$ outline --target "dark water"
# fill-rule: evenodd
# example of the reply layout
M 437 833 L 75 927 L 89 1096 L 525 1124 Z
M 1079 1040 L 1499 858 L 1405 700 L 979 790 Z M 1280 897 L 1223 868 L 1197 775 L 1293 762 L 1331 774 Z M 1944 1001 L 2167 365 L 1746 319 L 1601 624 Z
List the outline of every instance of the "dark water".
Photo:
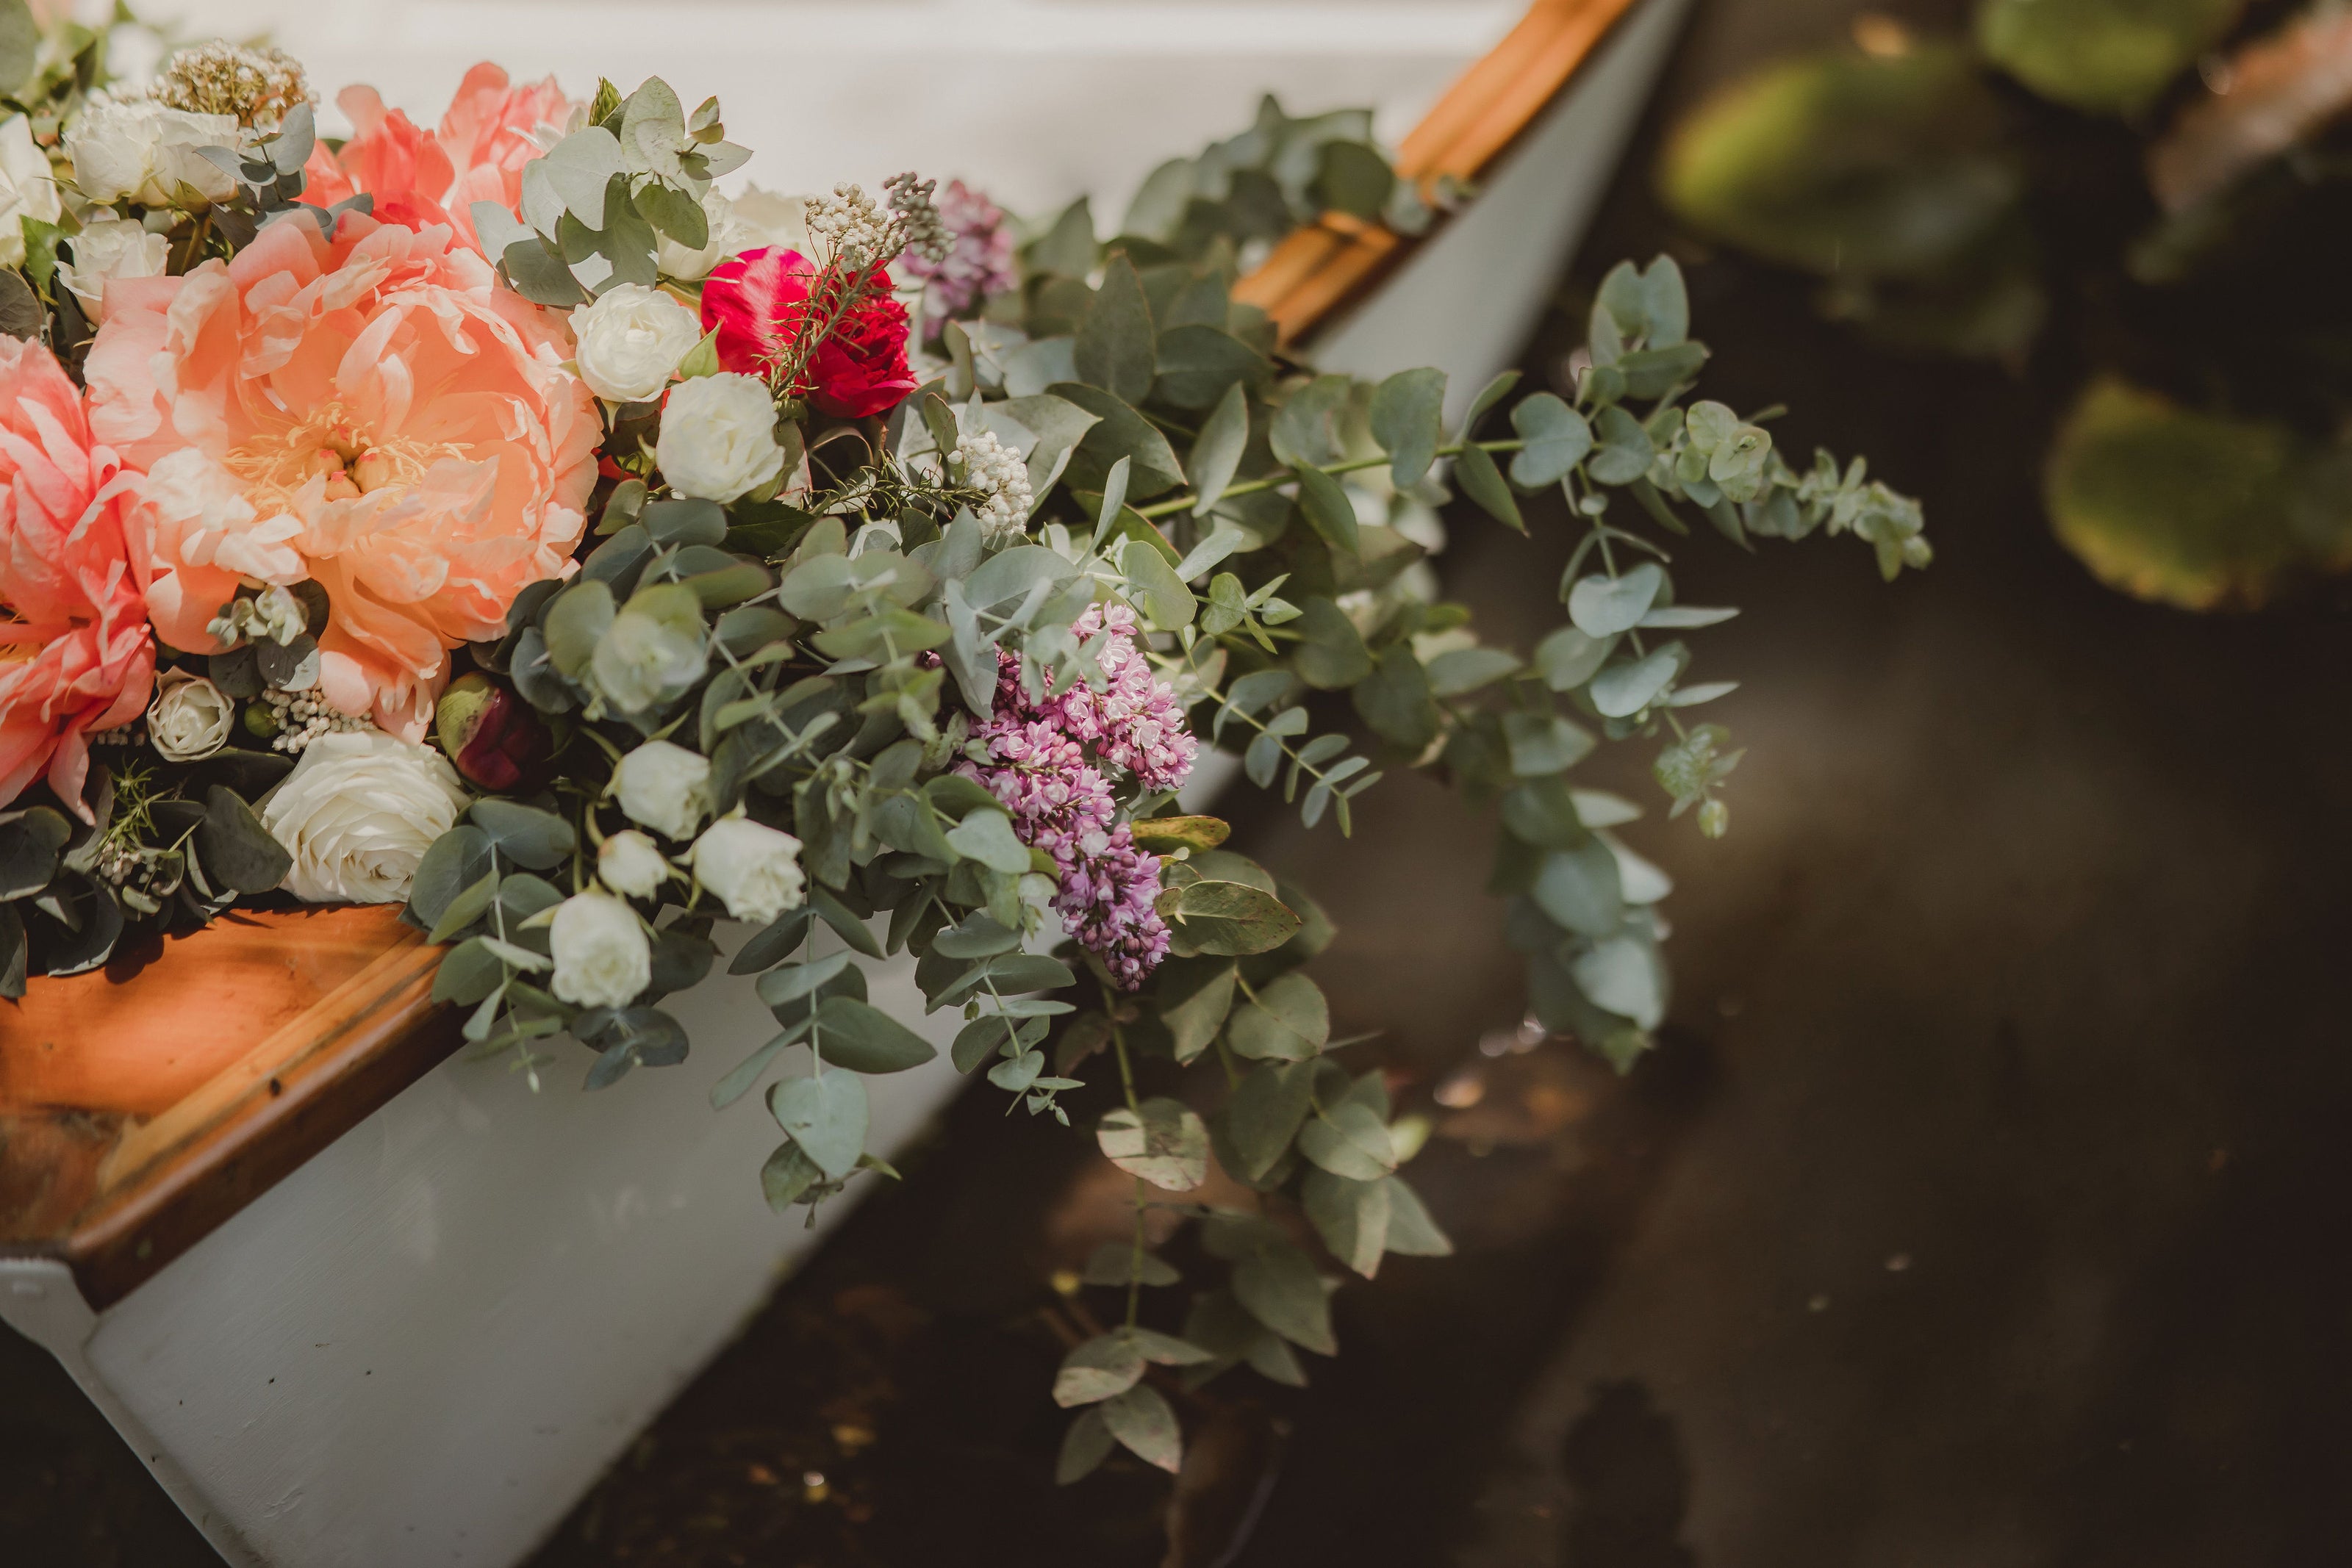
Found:
M 1453 1260 L 1400 1260 L 1339 1299 L 1343 1354 L 1302 1396 L 1244 1390 L 1189 1413 L 1210 1464 L 1187 1480 L 1173 1563 L 1217 1563 L 1248 1521 L 1240 1563 L 1595 1568 L 2027 1567 L 2289 1568 L 2351 1561 L 2352 1035 L 2344 1001 L 2352 841 L 2352 622 L 2338 593 L 2251 617 L 2198 619 L 2103 591 L 2047 538 L 2035 505 L 2036 462 L 2066 368 L 2025 376 L 1879 357 L 1810 316 L 1801 285 L 1686 248 L 1698 332 L 1718 350 L 1706 390 L 1739 406 L 1787 401 L 1782 443 L 1870 453 L 1876 471 L 1927 499 L 1937 565 L 1889 588 L 1850 540 L 1738 552 L 1693 539 L 1675 562 L 1682 598 L 1748 610 L 1694 640 L 1708 673 L 1748 683 L 1718 708 L 1749 752 L 1732 785 L 1733 836 L 1717 845 L 1659 821 L 1630 836 L 1674 875 L 1677 996 L 1666 1049 L 1622 1085 L 1561 1044 L 1482 1055 L 1519 1015 L 1520 989 L 1484 883 L 1489 838 L 1423 781 L 1394 779 L 1364 799 L 1354 848 L 1244 807 L 1249 847 L 1324 895 L 1343 932 L 1318 971 L 1350 1028 L 1370 1028 L 1419 1103 L 1456 1072 L 1413 1176 L 1463 1249 Z M 1118 1209 L 1075 1145 L 1001 1119 L 991 1096 L 961 1104 L 902 1189 L 866 1206 L 571 1519 L 537 1564 L 1160 1563 L 1166 1479 L 1119 1461 L 1076 1490 L 1049 1484 L 1059 1418 L 1041 1396 L 1074 1310 L 1044 1285 Z M 168 1564 L 207 1560 L 129 1456 L 37 1352 L 0 1346 L 0 1533 L 9 1563 Z M 1546 625 L 1562 549 L 1558 517 L 1526 543 L 1462 519 L 1448 585 L 1506 638 Z M 1851 6 L 1749 0 L 1704 8 L 1665 90 L 1669 107 L 1775 39 L 1825 37 Z M 1668 243 L 1635 154 L 1562 295 L 1571 317 L 1607 261 Z M 1569 340 L 1556 320 L 1528 361 L 1542 375 Z

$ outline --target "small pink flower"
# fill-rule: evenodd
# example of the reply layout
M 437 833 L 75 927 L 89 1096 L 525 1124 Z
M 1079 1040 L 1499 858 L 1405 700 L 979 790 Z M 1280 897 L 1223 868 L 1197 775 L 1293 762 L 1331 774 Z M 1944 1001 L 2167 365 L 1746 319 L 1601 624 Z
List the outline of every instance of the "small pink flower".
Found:
M 121 511 L 124 490 L 114 453 L 92 441 L 81 397 L 46 347 L 0 336 L 0 804 L 13 800 L 44 772 L 58 798 L 89 821 L 82 792 L 89 765 L 85 735 L 131 722 L 147 706 L 154 661 L 139 571 L 126 546 Z
M 1166 956 L 1171 936 L 1154 908 L 1160 886 L 1159 859 L 1135 847 L 1130 826 L 1121 821 L 1103 768 L 1126 769 L 1147 790 L 1174 789 L 1189 773 L 1198 748 L 1171 687 L 1151 676 L 1148 662 L 1134 645 L 1135 620 L 1129 607 L 1089 608 L 1072 627 L 1083 640 L 1108 632 L 1099 651 L 1103 690 L 1084 682 L 1058 696 L 1035 700 L 1022 687 L 1018 658 L 1002 653 L 993 713 L 973 734 L 989 756 L 987 763 L 963 762 L 958 770 L 981 782 L 1007 807 L 1022 841 L 1046 852 L 1055 862 L 1057 891 L 1052 904 L 1078 945 L 1099 956 L 1122 988 L 1136 989 Z
M 950 249 L 938 262 L 911 251 L 899 259 L 908 274 L 925 282 L 923 333 L 927 339 L 936 337 L 948 319 L 962 315 L 992 295 L 1013 289 L 1019 282 L 1013 235 L 1006 214 L 982 194 L 955 180 L 940 193 L 935 205 L 950 238 Z

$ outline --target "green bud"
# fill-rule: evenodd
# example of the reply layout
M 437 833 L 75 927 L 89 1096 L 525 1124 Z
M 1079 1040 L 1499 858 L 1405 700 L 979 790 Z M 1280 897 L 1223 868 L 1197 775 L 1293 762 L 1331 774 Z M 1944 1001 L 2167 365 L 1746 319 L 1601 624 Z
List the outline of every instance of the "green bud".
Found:
M 1720 839 L 1727 834 L 1728 826 L 1728 810 L 1725 802 L 1718 799 L 1709 798 L 1701 806 L 1697 815 L 1698 826 L 1704 837 L 1712 840 Z
M 241 720 L 249 735 L 261 739 L 269 739 L 280 733 L 281 726 L 274 710 L 264 703 L 253 702 L 245 706 Z

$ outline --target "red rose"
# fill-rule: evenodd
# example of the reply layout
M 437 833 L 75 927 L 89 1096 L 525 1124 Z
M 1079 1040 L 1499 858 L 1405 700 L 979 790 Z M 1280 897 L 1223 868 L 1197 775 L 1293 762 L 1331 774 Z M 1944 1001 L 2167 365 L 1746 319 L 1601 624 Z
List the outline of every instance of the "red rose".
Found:
M 769 376 L 794 344 L 813 307 L 821 321 L 832 313 L 840 278 L 793 250 L 764 247 L 743 253 L 715 268 L 703 286 L 702 319 L 706 332 L 717 329 L 716 352 L 725 371 Z M 891 408 L 918 388 L 908 363 L 908 314 L 890 294 L 891 280 L 886 269 L 873 274 L 874 291 L 841 317 L 802 369 L 793 391 L 825 413 L 843 418 L 864 418 Z

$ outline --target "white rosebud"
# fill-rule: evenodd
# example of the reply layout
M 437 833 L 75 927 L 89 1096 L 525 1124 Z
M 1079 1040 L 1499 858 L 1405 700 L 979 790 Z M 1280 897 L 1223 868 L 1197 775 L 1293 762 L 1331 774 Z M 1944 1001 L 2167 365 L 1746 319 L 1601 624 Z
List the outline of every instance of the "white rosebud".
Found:
M 86 317 L 94 323 L 104 319 L 104 290 L 108 281 L 163 276 L 167 268 L 168 241 L 164 235 L 150 233 L 139 221 L 110 216 L 97 217 L 67 242 L 70 257 L 60 256 L 57 277 L 81 304 Z M 5 243 L 0 243 L 0 254 L 5 254 Z
M 29 219 L 55 225 L 59 221 L 62 204 L 47 154 L 33 141 L 28 117 L 20 112 L 0 122 L 0 267 L 22 267 L 27 257 L 22 223 Z
M 797 858 L 803 844 L 796 837 L 747 819 L 740 810 L 713 823 L 694 844 L 690 854 L 698 880 L 720 898 L 733 917 L 763 925 L 803 902 L 804 877 Z
M 234 716 L 234 705 L 214 683 L 185 669 L 174 668 L 159 673 L 155 695 L 147 716 L 152 745 L 167 762 L 184 763 L 196 761 L 219 750 L 226 743 Z
M 207 201 L 225 201 L 237 188 L 231 173 L 200 155 L 198 149 L 208 146 L 236 148 L 241 130 L 234 116 L 173 110 L 145 99 L 115 99 L 93 95 L 62 136 L 64 150 L 73 163 L 75 186 L 89 202 L 104 206 L 131 199 L 152 206 L 175 205 L 184 186 Z
M 554 965 L 551 988 L 560 999 L 583 1007 L 623 1008 L 651 982 L 650 943 L 635 912 L 624 902 L 605 893 L 588 891 L 572 895 L 558 907 L 549 929 L 550 948 Z
M 690 249 L 664 234 L 659 236 L 656 256 L 657 267 L 662 275 L 686 282 L 701 279 L 721 262 L 744 250 L 768 243 L 758 231 L 737 215 L 733 203 L 714 189 L 707 193 L 702 202 L 708 230 L 707 243 L 698 249 Z
M 614 893 L 629 896 L 651 896 L 665 883 L 670 872 L 669 864 L 651 838 L 633 830 L 624 830 L 607 836 L 599 849 L 598 876 Z
M 455 771 L 437 750 L 372 729 L 321 733 L 305 747 L 296 767 L 262 802 L 258 820 L 293 858 L 284 886 L 307 902 L 393 903 L 406 898 L 418 863 L 432 842 L 455 825 L 469 801 Z
M 688 380 L 673 389 L 665 406 L 656 452 L 656 462 L 672 489 L 678 495 L 728 503 L 773 482 L 782 475 L 784 455 L 774 435 L 778 410 L 767 383 L 750 375 L 723 372 Z
M 672 839 L 688 839 L 708 806 L 705 791 L 711 766 L 707 757 L 667 741 L 654 740 L 643 744 L 624 757 L 614 769 L 610 790 L 625 814 L 636 822 Z
M 576 342 L 575 362 L 581 378 L 598 397 L 615 403 L 642 402 L 657 397 L 687 354 L 703 337 L 698 314 L 666 292 L 636 284 L 619 284 L 604 292 L 593 303 L 572 309 L 570 320 Z

